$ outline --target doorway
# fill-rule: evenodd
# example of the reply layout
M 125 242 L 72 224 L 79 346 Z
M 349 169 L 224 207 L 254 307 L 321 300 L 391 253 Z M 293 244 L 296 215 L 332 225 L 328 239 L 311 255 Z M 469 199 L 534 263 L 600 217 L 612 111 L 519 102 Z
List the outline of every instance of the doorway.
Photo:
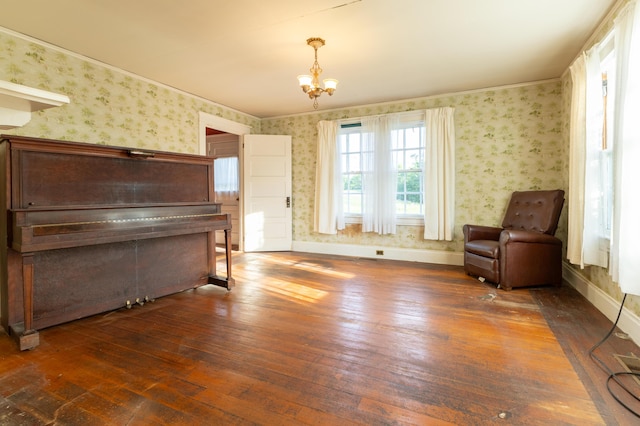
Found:
M 230 212 L 232 215 L 232 243 L 233 249 L 243 251 L 243 207 L 242 192 L 243 184 L 242 180 L 243 166 L 243 154 L 241 148 L 243 135 L 251 133 L 251 127 L 213 115 L 201 112 L 199 114 L 199 154 L 204 155 L 209 155 L 208 139 L 216 135 L 223 135 L 216 137 L 228 144 L 226 148 L 220 147 L 220 152 L 227 152 L 231 149 L 234 149 L 229 146 L 235 143 L 235 151 L 238 158 L 238 170 L 239 178 L 237 207 L 227 206 L 226 210 L 235 209 L 235 218 L 234 212 Z M 216 241 L 221 242 L 220 238 L 217 234 Z M 214 142 L 214 147 L 217 143 L 218 142 Z
M 214 164 L 214 181 L 215 201 L 221 204 L 221 212 L 227 214 L 231 215 L 232 228 L 231 237 L 233 250 L 238 250 L 239 246 L 240 210 L 239 211 L 240 191 L 239 158 L 239 135 L 231 134 L 214 129 L 206 128 L 207 138 L 207 155 L 215 157 Z M 222 244 L 226 241 L 224 231 L 216 231 L 216 244 Z
M 199 153 L 204 156 L 208 154 L 207 135 L 207 128 L 210 136 L 226 134 L 225 139 L 233 135 L 237 136 L 237 142 L 231 142 L 237 146 L 239 178 L 237 216 L 234 223 L 232 215 L 232 234 L 236 230 L 238 251 L 247 251 L 247 236 L 250 232 L 252 238 L 250 246 L 250 251 L 281 250 L 291 250 L 292 244 L 291 149 L 291 136 L 283 135 L 250 135 L 252 127 L 211 115 L 200 111 L 199 142 Z M 245 136 L 253 138 L 251 143 L 255 149 L 249 149 L 250 155 L 245 158 Z M 272 193 L 279 188 L 283 189 L 277 193 Z M 247 181 L 251 186 L 247 191 Z

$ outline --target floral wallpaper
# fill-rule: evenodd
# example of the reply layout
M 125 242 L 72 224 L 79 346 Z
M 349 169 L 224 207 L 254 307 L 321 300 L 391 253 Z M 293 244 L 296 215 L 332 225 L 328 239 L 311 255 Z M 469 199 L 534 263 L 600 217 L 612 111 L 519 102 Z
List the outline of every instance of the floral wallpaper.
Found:
M 70 96 L 70 104 L 37 112 L 32 115 L 32 120 L 23 127 L 3 132 L 45 138 L 188 153 L 198 154 L 198 115 L 200 111 L 258 128 L 260 124 L 258 119 L 182 93 L 100 64 L 4 33 L 0 31 L 0 79 L 19 84 Z
M 293 164 L 294 241 L 299 241 L 369 245 L 400 248 L 462 251 L 463 242 L 462 227 L 465 223 L 500 225 L 510 195 L 515 190 L 564 188 L 564 175 L 565 161 L 562 134 L 562 86 L 559 80 L 540 83 L 442 96 L 301 115 L 262 120 L 262 134 L 292 134 Z M 360 232 L 360 225 L 350 225 L 336 236 L 313 233 L 313 211 L 317 138 L 316 123 L 321 120 L 348 118 L 437 107 L 448 106 L 455 108 L 456 154 L 456 221 L 454 242 L 424 241 L 422 226 L 399 226 L 397 235 L 381 235 Z M 566 225 L 557 233 L 561 238 Z

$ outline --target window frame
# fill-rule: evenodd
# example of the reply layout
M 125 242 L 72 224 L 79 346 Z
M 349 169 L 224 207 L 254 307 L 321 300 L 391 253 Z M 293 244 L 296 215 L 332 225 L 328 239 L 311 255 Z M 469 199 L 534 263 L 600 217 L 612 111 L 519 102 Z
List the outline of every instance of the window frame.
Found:
M 419 133 L 418 138 L 419 148 L 406 148 L 406 142 L 403 149 L 397 149 L 394 142 L 394 147 L 391 151 L 409 151 L 417 149 L 421 151 L 422 169 L 398 169 L 398 173 L 414 171 L 419 171 L 421 207 L 421 213 L 417 214 L 408 214 L 396 213 L 396 217 L 397 225 L 412 226 L 420 226 L 424 225 L 425 194 L 424 191 L 424 169 L 426 152 L 425 145 L 425 137 L 424 133 L 426 130 L 424 120 L 415 118 L 407 120 L 401 120 L 399 130 L 405 131 L 414 128 L 419 128 Z M 343 142 L 342 137 L 347 136 L 351 134 L 360 133 L 360 121 L 343 123 L 339 126 L 337 134 L 338 144 L 338 153 L 340 157 L 340 173 L 343 184 L 342 188 L 343 206 L 345 223 L 352 224 L 362 224 L 362 213 L 347 212 L 347 203 L 345 199 L 345 175 L 350 173 L 344 171 L 344 156 L 350 153 L 360 152 L 362 151 L 348 151 L 346 154 L 343 148 Z M 396 188 L 396 198 L 398 193 Z

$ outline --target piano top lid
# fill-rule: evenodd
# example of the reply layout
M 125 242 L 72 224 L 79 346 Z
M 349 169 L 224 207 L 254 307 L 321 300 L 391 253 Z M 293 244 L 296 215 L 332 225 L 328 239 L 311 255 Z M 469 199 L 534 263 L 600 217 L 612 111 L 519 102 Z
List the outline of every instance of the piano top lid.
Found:
M 30 121 L 32 112 L 42 110 L 48 108 L 60 106 L 70 103 L 70 100 L 68 96 L 47 91 L 9 82 L 0 80 L 0 129 L 10 129 L 23 126 Z
M 56 152 L 64 150 L 67 153 L 75 153 L 89 155 L 104 155 L 114 157 L 123 157 L 143 159 L 155 158 L 159 160 L 170 160 L 180 159 L 181 161 L 190 159 L 196 162 L 205 162 L 212 161 L 216 156 L 196 154 L 173 151 L 166 151 L 154 149 L 140 148 L 129 146 L 122 146 L 83 142 L 68 140 L 53 139 L 0 133 L 0 143 L 8 141 L 19 145 L 20 149 L 39 151 Z M 0 129 L 2 129 L 1 120 L 0 122 Z

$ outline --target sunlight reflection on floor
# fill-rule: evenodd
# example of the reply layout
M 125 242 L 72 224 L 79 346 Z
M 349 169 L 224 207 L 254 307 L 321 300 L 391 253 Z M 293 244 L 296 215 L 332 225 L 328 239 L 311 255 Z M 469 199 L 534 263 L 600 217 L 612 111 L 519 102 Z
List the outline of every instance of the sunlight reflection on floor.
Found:
M 354 277 L 354 274 L 346 272 L 342 272 L 327 268 L 318 264 L 309 262 L 301 261 L 295 261 L 283 259 L 272 258 L 268 258 L 267 261 L 271 263 L 279 264 L 287 266 L 312 272 L 320 273 L 326 275 L 338 278 L 349 279 Z
M 286 297 L 295 301 L 311 303 L 315 303 L 327 295 L 328 292 L 303 285 L 289 281 L 288 281 L 273 278 L 269 280 L 268 285 L 265 289 L 266 291 L 275 293 L 280 296 Z

